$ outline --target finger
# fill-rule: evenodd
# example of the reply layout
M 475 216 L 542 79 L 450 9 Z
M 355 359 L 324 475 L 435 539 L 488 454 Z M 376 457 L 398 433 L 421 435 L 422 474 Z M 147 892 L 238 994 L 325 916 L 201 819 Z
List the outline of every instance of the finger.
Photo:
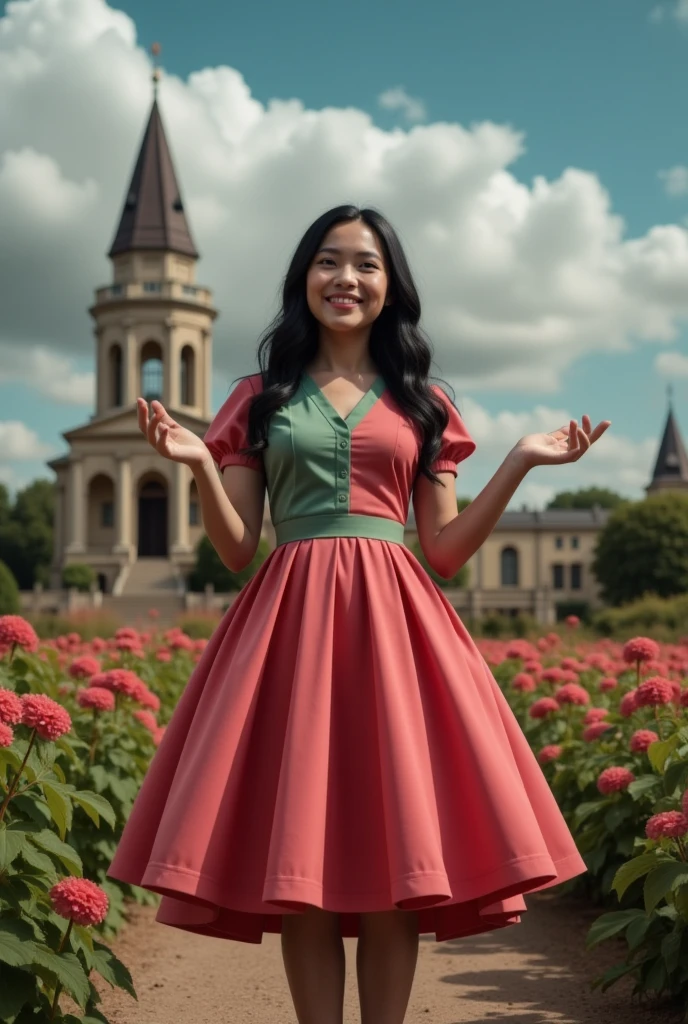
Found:
M 139 398 L 137 400 L 137 406 L 138 424 L 142 432 L 147 436 L 148 422 L 148 405 L 145 399 Z
M 159 400 L 153 400 L 152 405 L 153 410 L 159 417 L 159 422 L 173 424 L 174 422 L 172 418 Z
M 601 421 L 595 428 L 592 432 L 590 436 L 591 443 L 597 440 L 608 428 L 611 424 L 611 421 Z
M 153 414 L 149 420 L 147 434 L 149 443 L 155 447 L 157 439 L 157 428 L 160 422 L 161 414 L 159 410 L 152 410 Z

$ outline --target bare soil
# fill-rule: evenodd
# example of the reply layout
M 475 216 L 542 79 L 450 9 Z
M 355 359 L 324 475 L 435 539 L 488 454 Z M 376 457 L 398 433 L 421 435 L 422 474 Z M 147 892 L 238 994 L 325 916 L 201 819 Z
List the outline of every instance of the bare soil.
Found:
M 682 1024 L 684 1011 L 679 1007 L 631 998 L 632 980 L 623 978 L 605 993 L 590 990 L 590 980 L 623 958 L 624 943 L 608 943 L 586 952 L 584 942 L 589 926 L 602 911 L 544 891 L 526 896 L 528 908 L 520 924 L 476 936 L 439 943 L 431 936 L 421 936 L 418 965 L 405 1024 L 481 1024 L 506 1021 L 515 1024 Z M 131 971 L 139 1002 L 96 979 L 103 1001 L 100 1008 L 114 1024 L 297 1024 L 282 964 L 280 935 L 266 934 L 261 945 L 197 936 L 155 922 L 154 908 L 132 906 L 131 920 L 111 946 Z M 346 938 L 347 969 L 344 1024 L 360 1022 L 355 973 L 356 938 Z

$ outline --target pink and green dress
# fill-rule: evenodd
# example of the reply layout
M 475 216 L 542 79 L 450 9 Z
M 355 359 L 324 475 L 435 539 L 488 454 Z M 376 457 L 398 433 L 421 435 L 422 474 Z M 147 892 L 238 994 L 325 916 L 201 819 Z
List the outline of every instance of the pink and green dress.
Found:
M 281 932 L 282 918 L 312 905 L 339 913 L 342 936 L 358 936 L 359 913 L 397 909 L 417 910 L 420 931 L 444 940 L 516 924 L 526 907 L 523 894 L 556 885 L 587 870 L 533 752 L 491 672 L 452 606 L 404 543 L 404 528 L 416 478 L 420 437 L 379 377 L 346 419 L 341 418 L 309 375 L 303 375 L 295 395 L 271 418 L 268 449 L 259 457 L 245 457 L 249 400 L 263 386 L 258 373 L 240 381 L 219 412 L 204 439 L 220 469 L 237 464 L 264 471 L 277 545 L 225 614 L 191 676 L 148 771 L 107 874 L 163 895 L 156 920 L 193 932 L 247 942 L 261 942 L 264 932 Z M 438 387 L 450 413 L 436 470 L 451 471 L 476 448 L 454 406 Z

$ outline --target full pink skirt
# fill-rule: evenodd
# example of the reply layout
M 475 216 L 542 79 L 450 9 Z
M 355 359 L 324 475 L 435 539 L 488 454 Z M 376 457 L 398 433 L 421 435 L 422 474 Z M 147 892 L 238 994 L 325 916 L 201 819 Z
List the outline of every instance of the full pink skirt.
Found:
M 148 771 L 107 874 L 163 895 L 156 920 L 191 931 L 246 942 L 260 942 L 264 932 L 281 932 L 283 914 L 302 912 L 309 904 L 339 913 L 342 936 L 358 936 L 358 913 L 399 909 L 418 911 L 419 932 L 444 940 L 518 923 L 526 906 L 522 894 L 562 883 L 587 870 L 540 767 L 496 681 L 452 606 L 405 546 L 374 539 L 340 537 L 293 542 L 276 548 L 230 607 L 197 664 Z

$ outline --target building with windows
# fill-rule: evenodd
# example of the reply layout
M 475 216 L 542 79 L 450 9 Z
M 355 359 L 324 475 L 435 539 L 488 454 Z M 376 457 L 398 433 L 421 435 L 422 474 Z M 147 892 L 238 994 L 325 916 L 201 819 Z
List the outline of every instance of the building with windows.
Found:
M 112 280 L 97 289 L 91 311 L 96 341 L 96 409 L 89 422 L 64 433 L 69 452 L 49 463 L 58 477 L 53 570 L 54 587 L 59 587 L 64 566 L 81 561 L 94 567 L 102 593 L 126 598 L 130 604 L 182 600 L 185 577 L 195 560 L 195 547 L 202 534 L 199 500 L 188 467 L 159 458 L 137 428 L 136 397 L 160 398 L 177 421 L 202 436 L 211 421 L 212 324 L 217 315 L 209 289 L 195 282 L 198 253 L 193 242 L 156 97 L 148 121 L 110 250 Z M 451 595 L 456 607 L 473 618 L 490 612 L 529 613 L 544 623 L 555 621 L 558 607 L 600 603 L 591 567 L 596 537 L 609 515 L 604 509 L 531 511 L 506 511 L 490 536 L 469 563 L 470 581 L 467 589 Z M 688 459 L 671 406 L 648 491 L 688 488 Z M 262 533 L 271 547 L 275 542 L 267 502 Z M 412 508 L 406 530 L 407 544 L 417 539 Z

